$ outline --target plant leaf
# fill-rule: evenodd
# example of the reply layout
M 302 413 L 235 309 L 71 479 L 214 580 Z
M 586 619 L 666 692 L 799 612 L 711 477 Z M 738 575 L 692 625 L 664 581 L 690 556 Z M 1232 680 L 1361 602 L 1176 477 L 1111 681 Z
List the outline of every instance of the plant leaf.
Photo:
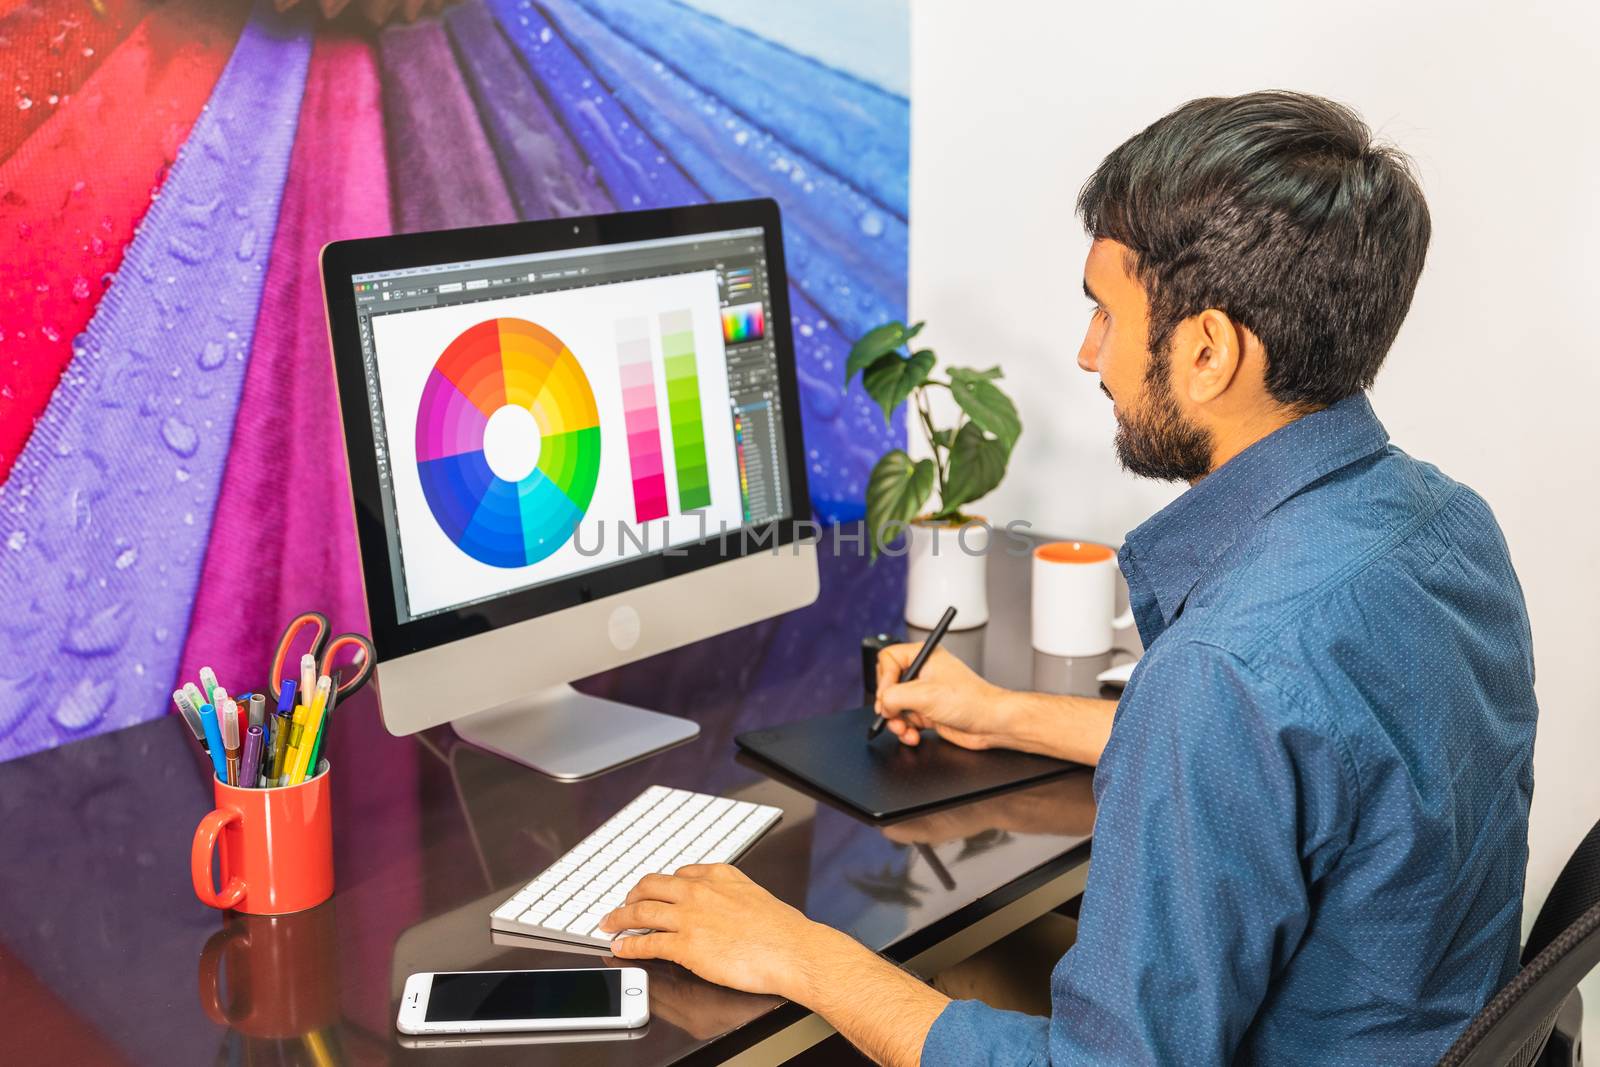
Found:
M 946 481 L 941 498 L 941 516 L 958 511 L 960 507 L 982 497 L 997 487 L 1005 474 L 1010 449 L 1000 440 L 986 436 L 975 421 L 969 421 L 961 427 L 950 450 Z
M 845 370 L 845 386 L 847 387 L 856 373 L 869 367 L 886 355 L 897 352 L 923 328 L 924 323 L 919 322 L 909 327 L 898 321 L 892 321 L 874 328 L 861 337 L 852 347 Z
M 934 431 L 932 442 L 937 447 L 949 448 L 952 444 L 954 440 L 956 431 L 952 429 L 947 428 Z
M 914 461 L 904 450 L 896 449 L 885 454 L 874 467 L 869 477 L 866 492 L 866 504 L 869 544 L 874 560 L 883 547 L 880 536 L 888 525 L 908 522 L 917 515 L 934 488 L 935 468 L 930 458 Z
M 1022 430 L 1020 419 L 1013 403 L 990 379 L 991 372 L 977 372 L 963 368 L 952 368 L 949 372 L 952 394 L 969 419 L 982 430 L 997 437 L 1009 454 Z
M 932 370 L 935 362 L 934 352 L 923 348 L 907 358 L 891 355 L 881 358 L 864 371 L 862 381 L 864 389 L 882 408 L 886 424 L 890 421 L 894 408 L 906 399 L 913 390 L 925 382 Z

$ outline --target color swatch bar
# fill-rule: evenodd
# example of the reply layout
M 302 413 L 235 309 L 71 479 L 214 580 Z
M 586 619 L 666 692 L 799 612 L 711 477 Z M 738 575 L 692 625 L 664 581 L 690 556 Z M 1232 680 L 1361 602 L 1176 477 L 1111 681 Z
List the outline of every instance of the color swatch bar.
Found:
M 638 317 L 619 320 L 617 324 L 617 346 L 628 447 L 632 476 L 636 521 L 641 523 L 666 516 L 668 512 L 666 486 L 647 318 Z
M 722 311 L 722 323 L 725 342 L 729 344 L 760 340 L 764 337 L 764 312 L 761 304 L 757 302 L 726 307 Z
M 664 369 L 677 479 L 680 510 L 689 511 L 707 506 L 711 502 L 694 340 L 692 315 L 687 309 L 661 313 L 660 318 Z
M 733 425 L 740 481 L 743 519 L 748 522 L 751 517 L 749 501 L 748 473 L 746 463 L 744 445 L 744 421 L 742 415 L 736 412 L 734 416 Z

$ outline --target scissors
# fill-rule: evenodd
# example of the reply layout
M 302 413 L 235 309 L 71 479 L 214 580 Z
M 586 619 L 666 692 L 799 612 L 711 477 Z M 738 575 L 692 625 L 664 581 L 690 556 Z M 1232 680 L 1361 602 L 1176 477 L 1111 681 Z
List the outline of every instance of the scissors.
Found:
M 302 630 L 309 626 L 312 631 L 308 653 L 316 659 L 318 676 L 336 677 L 335 670 L 339 669 L 337 695 L 341 701 L 362 687 L 369 680 L 376 661 L 374 646 L 367 637 L 353 633 L 344 633 L 329 637 L 330 622 L 321 612 L 311 611 L 299 614 L 288 623 L 277 646 L 267 686 L 274 701 L 280 699 L 283 678 L 299 678 L 298 660 L 290 669 L 289 659 L 291 646 L 295 644 Z M 337 666 L 336 661 L 340 654 L 354 650 L 347 664 Z

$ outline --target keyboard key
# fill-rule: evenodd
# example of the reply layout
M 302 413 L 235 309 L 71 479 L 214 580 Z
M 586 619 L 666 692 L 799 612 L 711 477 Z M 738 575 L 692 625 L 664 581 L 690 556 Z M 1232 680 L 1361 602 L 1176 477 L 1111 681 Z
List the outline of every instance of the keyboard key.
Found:
M 492 913 L 493 919 L 515 920 L 525 911 L 525 905 L 514 898 L 503 904 Z

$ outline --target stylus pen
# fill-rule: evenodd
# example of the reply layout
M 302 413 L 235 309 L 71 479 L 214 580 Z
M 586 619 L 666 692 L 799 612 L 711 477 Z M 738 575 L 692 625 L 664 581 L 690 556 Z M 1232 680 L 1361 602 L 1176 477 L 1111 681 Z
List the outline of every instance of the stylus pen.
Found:
M 919 650 L 910 665 L 900 677 L 899 682 L 910 682 L 917 678 L 926 661 L 941 641 L 957 613 L 957 608 L 953 605 L 948 607 Z M 887 716 L 878 716 L 869 728 L 869 741 L 877 737 L 886 726 Z

